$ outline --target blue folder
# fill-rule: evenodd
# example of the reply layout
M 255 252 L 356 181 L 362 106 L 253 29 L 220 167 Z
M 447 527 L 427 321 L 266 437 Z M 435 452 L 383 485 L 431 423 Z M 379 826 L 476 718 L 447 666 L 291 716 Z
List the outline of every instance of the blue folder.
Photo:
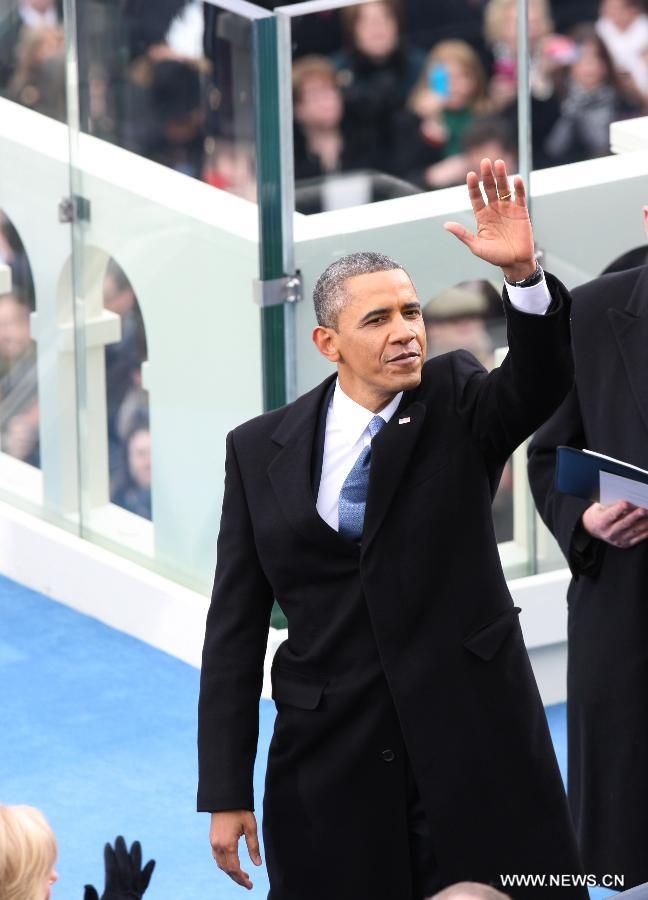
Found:
M 601 471 L 631 479 L 644 484 L 648 484 L 648 472 L 631 465 L 610 458 L 599 454 L 589 453 L 567 446 L 558 446 L 557 455 L 555 482 L 556 488 L 561 492 L 594 501 L 599 500 L 599 479 Z

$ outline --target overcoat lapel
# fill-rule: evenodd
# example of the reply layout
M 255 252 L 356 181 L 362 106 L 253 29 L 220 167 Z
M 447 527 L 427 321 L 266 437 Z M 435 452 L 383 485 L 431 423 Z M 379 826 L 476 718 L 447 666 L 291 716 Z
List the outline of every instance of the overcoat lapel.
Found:
M 644 424 L 648 430 L 648 266 L 639 277 L 625 311 L 608 308 L 608 315 L 626 371 L 634 398 Z
M 273 434 L 271 439 L 282 447 L 268 467 L 267 472 L 279 505 L 289 524 L 303 536 L 323 549 L 357 556 L 360 548 L 328 525 L 318 514 L 311 482 L 311 462 L 316 428 L 321 405 L 336 374 L 332 375 L 316 388 L 299 398 L 292 406 Z
M 405 394 L 403 400 L 391 419 L 381 430 L 372 442 L 371 463 L 362 545 L 364 550 L 377 533 L 395 493 L 419 436 L 425 419 L 426 407 L 421 401 L 408 402 Z

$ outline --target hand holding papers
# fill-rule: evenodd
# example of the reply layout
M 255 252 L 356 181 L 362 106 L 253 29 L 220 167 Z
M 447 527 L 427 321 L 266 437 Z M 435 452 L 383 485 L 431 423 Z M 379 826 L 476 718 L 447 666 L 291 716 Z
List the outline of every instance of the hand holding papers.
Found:
M 648 471 L 605 455 L 588 450 L 580 450 L 566 446 L 560 446 L 557 451 L 556 486 L 559 491 L 605 504 L 621 500 L 626 500 L 634 505 L 648 507 Z M 632 499 L 630 493 L 637 499 Z
M 636 507 L 642 507 L 648 510 L 648 485 L 631 478 L 606 472 L 601 470 L 599 474 L 600 484 L 600 504 L 607 505 L 620 501 L 625 501 Z
M 648 538 L 648 471 L 592 451 L 582 451 L 569 447 L 559 447 L 557 453 L 556 486 L 559 491 L 595 501 L 584 513 L 582 519 L 583 526 L 591 535 L 624 550 Z

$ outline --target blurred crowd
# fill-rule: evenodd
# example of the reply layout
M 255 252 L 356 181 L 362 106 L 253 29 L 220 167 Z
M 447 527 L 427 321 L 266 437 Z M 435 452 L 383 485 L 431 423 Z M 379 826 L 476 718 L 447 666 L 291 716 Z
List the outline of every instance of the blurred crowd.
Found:
M 332 175 L 365 173 L 365 181 L 347 177 L 347 204 L 459 184 L 481 155 L 500 156 L 516 168 L 517 104 L 517 0 L 375 0 L 358 6 L 314 13 L 292 19 L 295 169 L 303 211 L 312 212 L 341 202 L 335 187 L 314 193 L 309 187 L 329 184 Z M 248 21 L 198 0 L 87 0 L 77 7 L 81 129 L 169 167 L 249 199 L 255 199 L 255 176 L 252 30 Z M 641 0 L 529 0 L 529 18 L 534 168 L 540 168 L 606 155 L 609 151 L 609 124 L 615 120 L 644 113 L 648 102 L 648 15 Z M 9 11 L 0 14 L 0 91 L 7 97 L 50 116 L 65 119 L 65 45 L 60 0 L 9 0 Z

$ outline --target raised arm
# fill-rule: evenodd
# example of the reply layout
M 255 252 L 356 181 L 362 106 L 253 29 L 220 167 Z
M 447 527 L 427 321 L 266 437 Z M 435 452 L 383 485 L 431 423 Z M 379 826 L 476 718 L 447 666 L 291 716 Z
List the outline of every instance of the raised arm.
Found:
M 509 352 L 501 367 L 488 374 L 468 353 L 457 354 L 455 361 L 455 386 L 459 413 L 464 417 L 484 455 L 502 463 L 518 445 L 548 418 L 564 398 L 572 383 L 573 375 L 569 324 L 570 294 L 558 280 L 537 270 L 532 229 L 527 208 L 524 184 L 518 175 L 514 180 L 514 194 L 510 190 L 508 176 L 504 162 L 484 159 L 481 165 L 482 192 L 477 174 L 473 172 L 468 175 L 467 184 L 476 224 L 476 234 L 458 223 L 448 222 L 445 227 L 468 247 L 473 254 L 501 268 L 506 280 L 519 286 L 506 287 L 504 294 Z M 529 280 L 531 285 L 518 285 Z

